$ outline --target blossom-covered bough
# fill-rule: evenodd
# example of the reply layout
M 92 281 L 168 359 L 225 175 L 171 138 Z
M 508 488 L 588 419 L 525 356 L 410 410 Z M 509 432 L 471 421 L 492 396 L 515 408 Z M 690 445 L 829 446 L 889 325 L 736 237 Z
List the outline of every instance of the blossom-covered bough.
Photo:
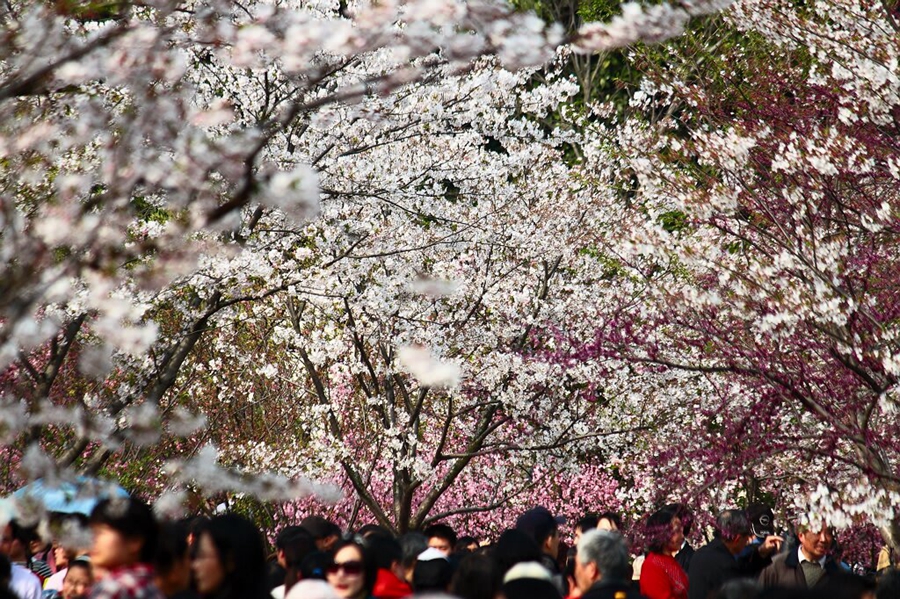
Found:
M 0 343 L 6 386 L 5 439 L 30 448 L 22 467 L 33 477 L 57 475 L 54 465 L 95 470 L 123 443 L 154 443 L 163 420 L 175 434 L 189 433 L 197 423 L 189 414 L 161 406 L 198 340 L 222 311 L 288 289 L 291 280 L 270 286 L 236 283 L 230 275 L 250 279 L 253 274 L 241 266 L 241 252 L 264 215 L 276 209 L 293 222 L 317 212 L 318 179 L 313 166 L 327 154 L 325 146 L 294 154 L 293 146 L 314 117 L 324 123 L 326 106 L 351 104 L 371 95 L 390 97 L 394 89 L 429 76 L 437 67 L 465 72 L 476 57 L 495 53 L 511 67 L 543 62 L 559 36 L 538 20 L 493 3 L 382 3 L 347 7 L 333 3 L 163 2 L 108 4 L 7 2 L 2 9 L 2 73 L 0 79 L 3 251 Z M 37 442 L 48 429 L 61 431 L 46 456 Z M 277 494 L 266 487 L 244 488 L 265 497 Z
M 898 46 L 896 10 L 877 2 L 821 2 L 801 8 L 787 1 L 742 1 L 724 14 L 715 33 L 717 54 L 696 54 L 706 41 L 697 35 L 668 49 L 664 68 L 651 69 L 631 103 L 638 112 L 614 129 L 623 183 L 630 191 L 628 206 L 614 226 L 601 231 L 602 246 L 626 276 L 645 283 L 641 301 L 612 315 L 582 352 L 705 376 L 713 390 L 698 395 L 682 394 L 683 418 L 658 434 L 650 466 L 669 473 L 673 485 L 707 489 L 722 482 L 751 478 L 778 497 L 782 509 L 810 511 L 842 526 L 867 516 L 884 527 L 886 541 L 897 547 L 900 461 L 897 421 L 900 352 L 898 254 L 900 240 Z
M 29 478 L 72 478 L 74 471 L 98 472 L 116 451 L 135 459 L 145 447 L 206 439 L 203 397 L 191 397 L 202 382 L 199 343 L 246 367 L 247 356 L 216 345 L 254 317 L 283 319 L 275 329 L 264 328 L 290 376 L 320 403 L 338 393 L 344 379 L 373 406 L 402 397 L 413 409 L 396 423 L 382 414 L 382 431 L 394 435 L 429 412 L 444 425 L 427 431 L 436 451 L 422 462 L 413 448 L 396 468 L 400 475 L 449 462 L 448 474 L 410 520 L 418 525 L 473 457 L 497 451 L 549 450 L 610 432 L 591 426 L 591 406 L 572 401 L 594 385 L 589 371 L 517 372 L 516 352 L 543 341 L 533 333 L 552 297 L 577 308 L 590 304 L 578 296 L 593 275 L 570 265 L 582 246 L 573 223 L 585 217 L 585 198 L 562 158 L 562 145 L 574 142 L 574 128 L 553 122 L 572 85 L 554 75 L 541 85 L 534 71 L 510 71 L 545 64 L 561 41 L 560 29 L 495 2 L 152 2 L 5 2 L 0 9 L 0 165 L 3 270 L 0 274 L 0 366 L 3 370 L 3 430 L 8 467 Z M 270 476 L 250 478 L 217 466 L 217 452 L 212 446 L 169 466 L 170 480 L 212 491 L 239 490 L 268 500 L 317 491 L 310 483 Z M 452 392 L 430 392 L 442 370 L 476 382 L 464 394 L 471 407 L 453 405 Z M 313 448 L 325 431 L 339 439 L 354 421 L 347 413 L 346 422 L 309 432 Z M 406 527 L 410 519 L 377 514 L 378 501 L 363 497 L 380 520 Z M 413 492 L 424 480 L 412 479 L 400 492 L 410 512 Z M 458 300 L 444 288 L 461 277 L 465 284 Z M 501 426 L 515 426 L 519 435 L 490 438 Z M 434 369 L 428 351 L 456 362 Z M 294 414 L 315 429 L 322 414 Z M 252 403 L 235 380 L 234 401 Z M 545 426 L 547 411 L 561 410 L 557 424 Z M 371 380 L 352 380 L 364 364 Z M 220 443 L 234 431 L 211 430 Z M 270 377 L 273 363 L 253 364 Z M 476 428 L 456 427 L 462 415 Z M 231 452 L 232 464 L 252 461 Z
M 0 269 L 0 360 L 6 469 L 33 479 L 106 471 L 174 506 L 188 488 L 216 496 L 337 499 L 329 482 L 345 491 L 339 509 L 353 522 L 369 518 L 401 531 L 443 518 L 475 518 L 536 501 L 586 511 L 591 499 L 558 481 L 600 480 L 604 506 L 625 497 L 643 507 L 675 489 L 730 491 L 745 476 L 762 477 L 788 501 L 823 483 L 845 489 L 841 513 L 882 516 L 897 492 L 896 407 L 897 60 L 896 15 L 880 3 L 832 0 L 809 9 L 773 0 L 680 2 L 642 7 L 629 2 L 610 23 L 585 25 L 569 40 L 536 17 L 493 2 L 182 2 L 158 0 L 143 3 L 5 2 L 0 9 Z M 602 105 L 576 109 L 577 87 L 560 66 L 571 51 L 592 52 L 672 38 L 687 30 L 687 37 L 665 47 L 616 126 Z M 692 48 L 694 17 L 722 36 Z M 607 465 L 627 487 L 617 499 Z M 822 508 L 837 497 L 820 491 Z

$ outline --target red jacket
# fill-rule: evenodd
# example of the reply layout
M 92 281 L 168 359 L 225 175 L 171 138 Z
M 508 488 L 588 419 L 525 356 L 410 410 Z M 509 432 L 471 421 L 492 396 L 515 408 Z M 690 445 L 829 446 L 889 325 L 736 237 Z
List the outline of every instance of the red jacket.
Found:
M 676 560 L 672 556 L 651 552 L 647 556 L 642 566 L 640 578 L 640 593 L 649 599 L 688 599 L 688 578 Z
M 389 570 L 385 569 L 379 569 L 377 573 L 376 581 L 371 595 L 377 599 L 403 599 L 412 595 L 413 593 L 411 586 L 406 582 L 398 577 Z

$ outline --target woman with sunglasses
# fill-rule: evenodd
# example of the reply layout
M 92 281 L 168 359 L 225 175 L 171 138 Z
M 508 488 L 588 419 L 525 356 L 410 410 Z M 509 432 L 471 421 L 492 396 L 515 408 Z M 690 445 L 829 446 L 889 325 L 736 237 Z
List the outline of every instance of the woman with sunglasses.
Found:
M 354 540 L 344 540 L 337 543 L 334 548 L 332 560 L 326 571 L 327 581 L 341 599 L 365 599 L 371 596 L 377 574 L 377 564 L 363 544 Z
M 240 516 L 229 514 L 214 517 L 200 525 L 195 532 L 192 567 L 198 593 L 204 599 L 271 599 L 265 584 L 266 556 L 263 538 L 256 526 Z

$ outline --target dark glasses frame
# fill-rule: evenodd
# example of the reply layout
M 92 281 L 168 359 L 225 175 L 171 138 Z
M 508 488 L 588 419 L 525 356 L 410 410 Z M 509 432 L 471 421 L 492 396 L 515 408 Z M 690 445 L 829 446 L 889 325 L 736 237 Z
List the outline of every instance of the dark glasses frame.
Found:
M 342 570 L 346 575 L 353 576 L 362 574 L 364 569 L 362 561 L 357 560 L 351 560 L 339 563 L 335 562 L 328 565 L 325 572 L 330 575 L 335 574 Z

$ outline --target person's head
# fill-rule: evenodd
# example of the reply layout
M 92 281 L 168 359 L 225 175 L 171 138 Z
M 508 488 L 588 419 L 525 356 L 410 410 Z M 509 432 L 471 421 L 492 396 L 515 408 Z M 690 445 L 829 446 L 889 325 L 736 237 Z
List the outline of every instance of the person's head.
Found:
M 716 519 L 716 532 L 723 543 L 732 555 L 737 555 L 746 547 L 752 536 L 751 528 L 749 520 L 745 511 L 738 509 L 728 509 L 719 513 Z
M 435 548 L 429 547 L 419 555 L 413 575 L 413 581 L 412 585 L 417 594 L 432 593 L 446 593 L 450 584 L 452 575 L 452 567 L 448 558 L 444 553 Z
M 301 562 L 299 578 L 302 580 L 315 579 L 326 581 L 327 577 L 326 571 L 332 560 L 330 553 L 327 553 L 315 550 L 304 558 Z
M 0 553 L 0 589 L 6 588 L 11 581 L 12 573 L 12 564 L 5 554 Z
M 376 534 L 392 536 L 391 531 L 384 527 L 376 524 L 365 524 L 356 531 L 356 535 L 357 535 L 363 538 L 367 538 L 371 535 Z
M 594 529 L 583 534 L 577 546 L 575 565 L 575 579 L 577 587 L 584 593 L 595 583 L 600 580 L 612 580 L 627 581 L 630 577 L 631 571 L 628 552 L 625 542 L 621 535 L 617 532 Z
M 875 581 L 865 577 L 856 575 L 850 572 L 839 570 L 828 575 L 827 593 L 830 599 L 876 599 L 876 585 Z
M 207 516 L 200 515 L 183 518 L 180 522 L 188 529 L 188 543 L 192 548 L 197 541 L 199 528 L 206 525 L 210 518 Z
M 693 514 L 686 504 L 682 503 L 671 503 L 666 505 L 663 509 L 674 512 L 680 520 L 682 524 L 683 535 L 686 537 L 691 533 L 693 522 Z
M 58 571 L 67 567 L 68 563 L 75 559 L 77 552 L 75 549 L 65 547 L 58 543 L 53 543 L 53 556 L 54 562 Z
M 502 582 L 502 577 L 495 561 L 491 556 L 483 553 L 469 553 L 460 562 L 451 579 L 450 590 L 451 594 L 462 599 L 495 599 L 501 588 Z
M 278 563 L 285 568 L 285 592 L 289 591 L 293 585 L 304 577 L 302 571 L 303 565 L 308 556 L 317 551 L 315 539 L 304 529 L 300 527 L 289 527 L 276 538 L 277 557 Z
M 156 585 L 167 597 L 190 588 L 191 579 L 191 559 L 188 542 L 188 528 L 180 522 L 165 522 L 160 525 L 155 566 Z
M 36 531 L 32 528 L 24 527 L 15 520 L 10 520 L 3 531 L 2 540 L 0 540 L 0 553 L 6 556 L 13 562 L 27 562 L 31 554 L 30 548 L 32 542 L 37 538 Z
M 900 598 L 900 571 L 896 568 L 892 567 L 886 569 L 879 579 L 876 594 L 876 599 L 896 599 Z
M 146 503 L 133 497 L 115 497 L 101 500 L 92 511 L 89 522 L 93 537 L 93 542 L 90 553 L 92 567 L 104 570 L 130 566 L 139 563 L 152 563 L 156 556 L 158 533 L 158 526 L 150 508 Z
M 428 546 L 436 549 L 449 556 L 452 552 L 457 542 L 457 536 L 453 528 L 445 524 L 435 524 L 426 528 L 424 533 L 428 539 Z
M 597 528 L 598 522 L 598 516 L 589 513 L 577 521 L 574 528 L 574 543 L 577 545 L 581 537 L 585 532 Z
M 402 550 L 401 567 L 404 574 L 400 577 L 412 585 L 414 569 L 417 561 L 417 556 L 428 548 L 428 541 L 426 536 L 422 533 L 413 531 L 403 534 L 398 540 Z
M 601 530 L 616 531 L 621 532 L 623 527 L 621 516 L 614 512 L 603 512 L 597 516 L 597 523 L 596 528 Z
M 374 586 L 377 573 L 377 566 L 369 551 L 362 544 L 352 540 L 345 540 L 336 542 L 331 557 L 331 561 L 326 570 L 327 574 L 327 581 L 341 599 L 362 599 L 370 595 Z
M 267 596 L 265 585 L 266 555 L 264 540 L 256 526 L 241 516 L 227 514 L 214 517 L 197 527 L 195 531 L 196 539 L 193 548 L 192 570 L 198 593 L 204 597 L 216 596 L 220 598 L 255 598 Z
M 470 553 L 478 550 L 479 546 L 478 540 L 472 536 L 467 535 L 458 538 L 453 551 L 455 553 Z
M 365 538 L 365 543 L 376 564 L 377 568 L 390 571 L 399 578 L 403 577 L 405 571 L 402 565 L 403 557 L 402 547 L 398 541 L 388 534 L 380 533 L 374 533 Z
M 63 599 L 83 599 L 88 597 L 94 580 L 91 563 L 86 560 L 80 559 L 70 561 L 63 581 L 61 595 Z
M 644 534 L 647 542 L 647 548 L 650 552 L 673 555 L 679 550 L 684 541 L 684 526 L 681 519 L 681 510 L 674 506 L 679 504 L 670 504 L 652 514 L 646 521 Z
M 302 520 L 300 526 L 308 531 L 315 540 L 316 546 L 319 551 L 327 552 L 331 550 L 340 538 L 341 534 L 341 529 L 336 524 L 321 516 L 315 515 L 306 517 Z
M 291 525 L 284 528 L 276 534 L 274 545 L 276 552 L 276 558 L 277 562 L 282 568 L 286 567 L 284 552 L 285 547 L 293 537 L 300 535 L 312 539 L 312 535 L 305 529 L 299 526 L 295 526 Z
M 833 544 L 834 538 L 833 532 L 824 521 L 814 525 L 802 525 L 798 526 L 797 533 L 798 541 L 803 552 L 807 559 L 814 561 L 821 560 L 828 552 Z
M 546 508 L 539 506 L 522 513 L 517 519 L 515 528 L 523 532 L 532 538 L 544 554 L 556 559 L 559 545 L 559 525 L 565 522 L 565 518 L 554 517 Z
M 503 532 L 499 538 L 494 551 L 494 555 L 503 576 L 516 564 L 527 562 L 539 562 L 541 558 L 541 550 L 531 536 L 518 529 L 510 529 Z
M 506 599 L 560 599 L 560 595 L 552 581 L 552 575 L 544 566 L 537 562 L 522 562 L 510 569 L 504 576 L 502 590 Z

